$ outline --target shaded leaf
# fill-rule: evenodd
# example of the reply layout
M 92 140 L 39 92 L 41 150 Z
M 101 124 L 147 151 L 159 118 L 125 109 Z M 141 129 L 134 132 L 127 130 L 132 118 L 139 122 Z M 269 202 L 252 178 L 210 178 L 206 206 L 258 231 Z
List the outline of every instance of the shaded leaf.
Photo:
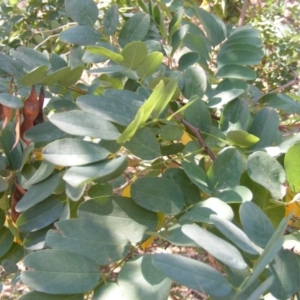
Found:
M 142 12 L 139 12 L 135 14 L 130 18 L 129 18 L 121 30 L 119 34 L 119 38 L 118 41 L 121 47 L 125 48 L 124 47 L 131 42 L 136 41 L 141 41 L 146 35 L 150 27 L 150 17 L 149 15 Z
M 3 105 L 11 108 L 14 109 L 22 108 L 23 106 L 23 102 L 18 98 L 10 94 L 2 93 L 0 95 L 0 103 Z M 3 113 L 1 115 L 2 118 L 5 117 L 5 113 L 3 117 L 2 115 Z M 3 107 L 2 108 L 3 110 Z
M 101 35 L 97 30 L 90 26 L 86 25 L 79 25 L 77 26 L 71 27 L 63 31 L 59 34 L 59 39 L 64 42 L 76 45 L 87 45 L 94 44 L 99 41 L 100 41 Z
M 186 70 L 184 74 L 184 87 L 182 91 L 183 95 L 188 99 L 192 97 L 193 95 L 197 95 L 200 99 L 203 96 L 206 90 L 207 82 L 206 75 L 203 69 L 199 66 L 191 66 L 186 69 Z
M 44 200 L 52 194 L 56 188 L 59 182 L 60 177 L 57 175 L 53 175 L 47 179 L 34 185 L 32 185 L 26 193 L 18 203 L 16 207 L 16 211 L 18 212 L 22 212 L 33 206 L 38 203 Z
M 131 188 L 131 195 L 133 200 L 139 205 L 143 207 L 152 211 L 158 212 L 162 212 L 169 215 L 173 215 L 180 212 L 184 205 L 184 198 L 181 190 L 178 185 L 171 180 L 166 178 L 160 177 L 145 177 L 137 179 L 132 185 Z
M 47 64 L 42 66 L 40 66 L 32 70 L 28 73 L 23 76 L 20 80 L 20 82 L 24 85 L 31 86 L 35 84 L 40 83 L 47 74 L 48 68 Z
M 12 246 L 14 237 L 10 230 L 6 227 L 2 227 L 1 229 L 0 227 L 0 257 L 1 257 L 8 252 L 11 246 Z
M 178 255 L 159 253 L 161 254 L 155 254 L 153 258 L 153 262 L 156 268 L 165 274 L 173 280 L 192 289 L 194 289 L 202 293 L 205 293 L 214 296 L 225 296 L 231 292 L 231 286 L 224 276 L 211 267 L 199 261 Z
M 259 246 L 264 248 L 274 233 L 274 229 L 270 221 L 267 217 L 254 203 L 250 202 L 244 202 L 240 207 L 240 212 L 239 210 L 240 218 L 244 230 L 247 235 L 253 242 Z
M 118 25 L 119 19 L 119 15 L 118 6 L 115 4 L 109 6 L 103 18 L 103 22 L 104 30 L 105 34 L 110 35 L 112 35 L 115 31 Z
M 172 281 L 155 267 L 152 262 L 152 255 L 148 254 L 144 254 L 143 256 L 136 258 L 126 262 L 122 268 L 118 276 L 118 284 L 122 294 L 123 294 L 126 299 L 136 300 L 140 299 L 149 300 L 157 299 L 155 300 L 166 300 L 170 292 L 171 286 Z M 131 279 L 134 278 L 134 281 Z
M 254 80 L 256 77 L 256 72 L 249 68 L 236 64 L 228 64 L 219 69 L 215 76 L 218 78 L 230 78 L 246 80 Z
M 84 296 L 83 294 L 73 295 L 74 294 L 68 295 L 51 295 L 34 291 L 31 291 L 18 298 L 21 300 L 84 300 Z
M 31 288 L 37 291 L 52 294 L 64 294 L 85 293 L 94 288 L 101 276 L 98 266 L 92 261 L 84 256 L 74 253 L 62 250 L 45 249 L 47 250 L 32 253 L 27 255 L 23 261 L 25 266 L 30 269 L 21 272 L 21 280 Z
M 96 21 L 98 17 L 98 9 L 96 3 L 92 0 L 66 0 L 65 3 L 65 8 L 68 16 L 76 22 L 81 25 L 93 25 Z
M 188 224 L 182 226 L 182 232 L 197 243 L 197 244 L 223 263 L 233 268 L 239 269 L 243 269 L 248 267 L 239 251 L 233 246 L 224 240 L 209 232 L 195 224 Z
M 51 248 L 70 251 L 70 252 L 79 254 L 90 259 L 99 265 L 107 265 L 117 261 L 125 257 L 129 250 L 130 244 L 126 237 L 112 228 L 93 220 L 81 219 L 71 219 L 60 221 L 55 223 L 55 225 L 58 230 L 49 230 L 46 237 L 46 242 Z
M 71 185 L 76 187 L 83 184 L 93 180 L 97 179 L 97 182 L 106 182 L 116 178 L 124 172 L 127 167 L 127 156 L 125 155 L 111 160 L 107 160 L 97 163 L 92 164 L 85 166 L 72 167 L 67 170 L 62 178 Z
M 161 155 L 160 150 L 160 146 L 157 140 L 155 135 L 149 128 L 145 127 L 137 130 L 134 136 L 129 141 L 124 144 L 124 147 L 128 149 L 131 152 L 138 157 L 142 159 L 148 160 L 152 160 L 156 158 Z
M 16 223 L 20 231 L 25 232 L 33 232 L 43 228 L 54 222 L 60 215 L 62 211 L 63 206 L 62 202 L 54 198 L 50 198 L 46 200 L 31 207 L 21 214 Z

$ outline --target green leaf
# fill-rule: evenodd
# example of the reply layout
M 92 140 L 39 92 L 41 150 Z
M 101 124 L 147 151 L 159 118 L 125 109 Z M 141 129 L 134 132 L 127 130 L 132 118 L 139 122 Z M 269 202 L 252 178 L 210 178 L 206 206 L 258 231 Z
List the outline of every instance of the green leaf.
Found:
M 58 83 L 60 85 L 67 87 L 74 84 L 81 78 L 84 67 L 79 65 L 73 69 L 68 73 L 68 76 L 66 76 L 59 80 Z
M 180 46 L 181 48 L 181 46 L 186 35 L 189 29 L 189 25 L 188 24 L 184 24 L 186 25 L 182 25 L 179 29 L 176 30 L 172 36 L 171 42 L 172 48 L 172 53 L 173 55 Z
M 24 265 L 29 269 L 21 272 L 21 279 L 24 284 L 37 291 L 52 294 L 69 294 L 84 293 L 89 291 L 95 287 L 101 276 L 98 266 L 92 261 L 84 256 L 71 252 L 60 250 L 46 249 L 46 250 L 35 252 L 27 255 L 23 261 Z
M 51 295 L 34 291 L 31 291 L 18 298 L 21 300 L 84 300 L 84 296 L 83 294 L 79 294 L 75 295 L 74 294 L 66 295 Z
M 218 54 L 217 60 L 218 68 L 220 68 L 224 66 L 229 64 L 244 65 L 251 65 L 249 66 L 261 64 L 260 63 L 264 55 L 264 52 L 260 49 L 254 46 L 245 44 L 246 45 L 235 44 L 237 45 L 231 45 L 224 47 L 223 46 Z
M 196 243 L 185 235 L 183 233 L 179 224 L 177 224 L 172 226 L 166 230 L 160 231 L 159 236 L 160 237 L 163 239 L 164 239 L 171 243 L 171 244 L 186 247 L 196 247 L 197 249 L 198 245 Z
M 140 65 L 147 58 L 148 52 L 147 46 L 143 42 L 135 41 L 126 45 L 121 54 L 123 55 L 124 60 L 122 64 L 131 69 L 132 69 Z
M 227 36 L 227 32 L 225 24 L 219 19 L 215 16 L 214 15 L 207 12 L 203 9 L 199 7 L 195 7 L 195 9 L 196 15 L 201 22 L 207 35 L 213 46 L 216 46 L 222 42 Z
M 300 112 L 300 103 L 291 98 L 286 95 L 282 94 L 267 94 L 262 97 L 258 100 L 262 103 L 265 103 L 272 107 L 276 109 L 281 110 L 289 114 L 295 114 L 295 113 L 299 114 Z
M 131 196 L 134 201 L 139 205 L 143 207 L 152 211 L 158 212 L 162 212 L 169 215 L 173 215 L 180 212 L 184 205 L 184 198 L 181 190 L 179 186 L 171 180 L 166 178 L 160 177 L 144 177 L 138 179 L 134 181 L 131 187 Z
M 142 159 L 148 160 L 152 160 L 156 158 L 161 155 L 160 150 L 160 146 L 157 140 L 155 135 L 149 128 L 145 127 L 137 130 L 135 134 L 131 139 L 131 140 L 125 143 L 124 146 L 126 148 L 136 156 Z
M 138 12 L 128 19 L 123 27 L 120 32 L 118 41 L 120 46 L 123 48 L 128 44 L 131 42 L 136 41 L 141 41 L 146 35 L 150 27 L 150 17 L 149 15 L 142 12 Z
M 46 237 L 46 235 L 49 229 L 53 227 L 51 225 L 50 228 L 48 227 L 42 229 L 37 231 L 28 233 L 23 241 L 23 245 L 25 249 L 34 251 L 43 249 L 46 245 L 45 241 Z
M 107 226 L 103 223 L 98 222 L 94 220 L 80 219 L 71 219 L 60 221 L 55 223 L 55 225 L 58 230 L 49 230 L 46 237 L 46 242 L 51 248 L 70 251 L 70 252 L 80 254 L 89 258 L 99 265 L 107 265 L 117 261 L 125 257 L 129 250 L 130 244 L 128 240 L 124 235 L 110 227 Z
M 10 230 L 6 227 L 2 227 L 1 229 L 0 227 L 0 257 L 1 257 L 7 253 L 11 247 L 12 246 L 14 237 Z
M 194 222 L 207 223 L 211 223 L 210 218 L 211 215 L 216 214 L 221 217 L 222 217 L 227 220 L 232 220 L 234 216 L 234 214 L 232 208 L 226 203 L 222 201 L 217 198 L 212 197 L 198 203 L 190 210 L 184 214 L 179 219 L 180 223 L 184 223 L 185 221 Z
M 200 201 L 201 200 L 200 193 L 200 192 L 196 185 L 193 184 L 193 183 L 185 173 L 184 170 L 177 168 L 169 168 L 164 172 L 163 177 L 170 179 L 176 183 L 181 189 L 187 205 L 191 205 Z
M 33 206 L 20 215 L 17 220 L 16 224 L 19 230 L 23 232 L 33 232 L 41 229 L 49 225 L 55 221 L 60 215 L 62 211 L 63 207 L 62 202 L 52 197 L 50 197 L 44 201 Z
M 87 49 L 90 53 L 104 56 L 117 63 L 122 63 L 120 62 L 124 61 L 124 57 L 122 55 L 108 49 L 107 48 L 95 45 L 96 46 L 88 46 Z
M 126 141 L 131 139 L 134 135 L 138 129 L 139 126 L 145 122 L 144 119 L 144 114 L 145 116 L 144 109 L 139 109 L 136 114 L 135 118 L 134 119 L 126 128 L 122 133 L 117 139 L 117 143 L 122 143 Z
M 243 160 L 241 154 L 234 148 L 230 147 L 224 149 L 218 153 L 216 159 L 211 166 L 208 171 L 208 177 L 214 190 L 219 190 L 224 189 L 230 187 L 234 187 L 238 185 L 240 180 L 241 175 L 244 170 L 244 165 Z
M 196 186 L 209 195 L 212 193 L 209 180 L 207 175 L 203 169 L 199 166 L 197 166 L 194 162 L 182 161 L 182 166 L 186 174 Z
M 136 243 L 141 241 L 147 237 L 145 234 L 146 231 L 155 231 L 158 222 L 156 213 L 152 212 L 141 207 L 135 203 L 132 199 L 119 196 L 114 196 L 109 199 L 101 198 L 98 197 L 94 199 L 83 202 L 78 209 L 78 217 L 84 219 L 96 221 L 104 226 L 121 233 L 129 239 L 131 243 Z
M 2 228 L 4 224 L 6 219 L 6 215 L 2 209 L 0 207 L 0 230 Z
M 221 297 L 225 296 L 231 292 L 231 286 L 224 276 L 217 271 L 211 267 L 199 261 L 189 258 L 177 255 L 161 253 L 159 254 L 155 254 L 153 258 L 153 262 L 156 268 L 165 274 L 173 280 L 192 289 L 194 289 L 202 293 L 203 292 L 212 296 L 217 296 Z
M 13 109 L 23 108 L 23 102 L 18 98 L 10 94 L 1 93 L 0 96 L 0 103 Z
M 239 251 L 233 246 L 224 240 L 204 229 L 195 224 L 187 224 L 182 226 L 183 233 L 196 242 L 200 247 L 204 249 L 217 259 L 223 263 L 233 268 L 239 269 L 243 269 L 248 267 Z
M 254 145 L 259 142 L 260 139 L 257 137 L 245 131 L 239 130 L 232 130 L 227 132 L 227 140 L 230 144 L 243 148 L 248 148 Z
M 72 110 L 74 111 L 69 111 L 50 115 L 49 118 L 51 122 L 59 128 L 67 133 L 80 136 L 88 136 L 106 139 L 107 140 L 113 140 L 117 139 L 120 135 L 119 131 L 113 124 L 109 122 L 104 119 L 100 118 L 95 114 L 77 110 Z
M 189 52 L 184 54 L 179 58 L 178 65 L 178 69 L 179 71 L 183 71 L 189 67 L 190 66 L 195 64 L 200 58 L 199 54 L 198 54 L 194 52 Z
M 300 190 L 300 174 L 299 172 L 300 162 L 297 158 L 299 157 L 300 149 L 300 144 L 298 143 L 289 148 L 284 158 L 284 165 L 288 183 L 290 188 L 291 188 L 294 193 L 298 193 Z
M 269 269 L 274 276 L 275 274 L 272 286 L 270 287 L 270 291 L 275 298 L 282 299 L 287 299 L 293 296 L 297 290 L 298 286 L 299 278 L 299 267 L 294 253 L 288 250 L 281 249 L 277 254 L 269 265 Z
M 241 203 L 247 201 L 251 201 L 253 197 L 252 191 L 248 188 L 244 186 L 235 186 L 237 187 L 230 188 L 216 192 L 216 196 L 224 202 L 229 203 Z
M 142 103 L 138 98 L 136 93 L 124 90 L 120 91 L 116 90 L 111 90 L 110 92 L 106 91 L 103 95 L 96 96 L 92 95 L 87 95 L 78 97 L 76 103 L 82 110 L 99 115 L 105 119 L 121 125 L 126 126 L 133 120 L 138 110 Z
M 60 178 L 58 175 L 53 175 L 45 180 L 36 184 L 32 185 L 29 189 L 17 204 L 15 209 L 19 212 L 22 212 L 37 204 L 44 200 L 52 194 L 58 185 Z
M 161 66 L 163 58 L 163 54 L 161 52 L 155 51 L 151 53 L 150 53 L 142 63 L 138 66 L 136 70 L 139 77 L 142 81 L 147 77 L 151 75 Z
M 258 183 L 263 186 L 270 191 L 271 194 L 274 199 L 282 199 L 286 193 L 286 189 L 284 185 L 286 181 L 286 175 L 284 170 L 280 163 L 274 158 L 270 156 L 266 153 L 261 151 L 257 151 L 249 156 L 247 162 L 247 172 L 252 180 Z
M 156 99 L 156 103 L 151 113 L 151 117 L 154 119 L 158 119 L 160 115 L 164 110 L 167 106 L 170 101 L 178 88 L 177 83 L 177 78 L 176 78 L 167 83 L 167 84 L 160 95 L 158 99 Z M 150 98 L 154 95 L 152 94 L 151 94 Z
M 213 108 L 217 108 L 221 107 L 234 100 L 244 93 L 244 90 L 242 89 L 232 88 L 234 89 L 227 90 L 219 93 L 215 95 L 210 99 L 209 98 L 208 107 Z
M 119 20 L 119 15 L 118 6 L 115 4 L 111 5 L 110 5 L 104 15 L 103 20 L 104 31 L 106 35 L 112 35 L 115 31 L 117 28 Z
M 13 149 L 13 147 L 16 139 L 15 134 L 7 127 L 1 131 L 0 140 L 1 145 L 4 153 L 8 161 L 9 165 L 9 167 L 13 170 L 17 170 L 22 167 L 23 160 L 23 156 L 21 146 L 19 142 Z
M 55 168 L 55 167 L 52 163 L 46 162 L 48 161 L 43 160 L 39 166 L 39 167 L 32 177 L 30 177 L 28 181 L 27 181 L 23 184 L 22 185 L 24 189 L 27 189 L 32 185 L 42 181 L 51 175 Z
M 86 25 L 79 25 L 77 26 L 71 27 L 63 31 L 59 34 L 59 39 L 64 42 L 76 45 L 87 45 L 94 44 L 100 41 L 101 35 L 97 30 L 90 26 Z
M 15 76 L 18 80 L 19 79 L 23 76 L 24 72 L 23 69 L 22 64 L 17 62 L 17 61 L 6 55 L 2 53 L 0 53 L 0 69 L 7 73 L 7 74 Z
M 55 165 L 66 166 L 76 166 L 91 163 L 105 159 L 109 155 L 109 151 L 97 144 L 77 139 L 65 139 L 57 140 L 49 144 L 43 149 L 42 154 L 45 159 Z
M 108 300 L 115 299 L 122 300 L 126 300 L 121 292 L 120 288 L 118 284 L 114 282 L 109 282 L 104 285 L 102 285 L 98 288 L 94 290 L 94 292 L 92 300 Z
M 137 300 L 141 299 L 148 300 L 163 300 L 167 299 L 170 292 L 172 280 L 169 278 L 155 267 L 152 262 L 152 255 L 148 254 L 145 254 L 140 257 L 135 258 L 125 263 L 120 272 L 118 276 L 118 284 L 122 294 L 124 295 L 125 299 Z
M 69 76 L 70 72 L 70 67 L 64 67 L 50 74 L 45 78 L 42 80 L 42 84 L 47 85 L 54 85 L 52 84 L 56 83 L 66 77 Z
M 9 186 L 8 183 L 4 178 L 0 177 L 0 192 L 6 191 L 7 190 Z
M 71 185 L 66 182 L 66 186 L 65 190 L 66 194 L 71 200 L 76 201 L 80 200 L 82 196 L 85 191 L 86 187 L 86 185 L 78 186 L 80 187 L 75 187 Z
M 109 200 L 113 193 L 113 189 L 111 185 L 108 183 L 98 183 L 100 184 L 93 185 L 88 191 L 88 196 L 94 200 L 101 200 L 106 201 L 104 200 Z
M 257 247 L 248 237 L 242 230 L 229 221 L 217 215 L 212 215 L 211 214 L 210 219 L 216 227 L 225 237 L 231 241 L 238 247 L 245 252 L 250 254 L 251 255 L 259 255 L 259 253 L 257 249 Z
M 27 140 L 35 143 L 42 142 L 49 142 L 62 138 L 66 137 L 67 135 L 65 132 L 61 130 L 49 121 L 46 121 L 46 122 L 36 125 L 25 132 L 24 137 Z
M 250 120 L 250 111 L 248 103 L 246 100 L 238 98 L 228 103 L 225 107 L 222 114 L 220 122 L 220 126 L 222 131 L 241 130 L 245 131 L 249 128 L 248 127 Z
M 204 37 L 205 36 L 188 33 L 185 37 L 184 41 L 184 45 L 191 50 L 196 53 L 203 57 L 203 58 L 208 61 L 211 59 L 210 58 L 206 42 L 205 41 L 206 38 Z
M 20 83 L 27 86 L 31 86 L 35 84 L 40 83 L 47 74 L 48 68 L 49 67 L 44 65 L 42 66 L 37 67 L 26 74 L 20 79 Z
M 211 122 L 211 117 L 210 112 L 205 102 L 198 98 L 195 102 L 186 109 L 184 113 L 184 118 L 186 121 L 200 130 L 206 133 L 210 132 Z
M 249 68 L 236 64 L 228 64 L 219 69 L 215 76 L 218 78 L 230 78 L 246 80 L 254 80 L 256 77 L 256 72 Z
M 264 147 L 273 146 L 278 144 L 278 133 L 279 119 L 278 115 L 274 109 L 268 107 L 264 107 L 257 113 L 253 121 L 249 130 L 249 133 L 261 139 L 256 145 L 251 148 L 251 150 L 255 150 L 260 149 Z
M 183 94 L 185 98 L 190 99 L 192 96 L 197 95 L 201 99 L 205 92 L 206 91 L 207 83 L 206 75 L 203 69 L 199 66 L 191 66 L 186 69 L 186 70 L 184 74 L 184 87 L 182 91 Z
M 93 180 L 97 179 L 97 182 L 106 182 L 116 178 L 124 172 L 127 167 L 127 156 L 125 155 L 111 160 L 107 160 L 97 163 L 92 164 L 85 166 L 72 167 L 67 170 L 62 178 L 71 185 L 77 187 L 83 184 Z
M 270 221 L 264 213 L 254 203 L 250 202 L 244 202 L 240 207 L 240 211 L 239 211 L 241 223 L 242 223 L 244 231 L 247 235 L 254 243 L 263 248 L 265 247 L 272 236 L 274 232 L 274 229 Z
M 89 25 L 93 26 L 96 21 L 97 21 L 98 15 L 98 9 L 96 3 L 92 0 L 66 0 L 65 3 L 65 7 L 67 15 L 76 22 L 81 25 Z

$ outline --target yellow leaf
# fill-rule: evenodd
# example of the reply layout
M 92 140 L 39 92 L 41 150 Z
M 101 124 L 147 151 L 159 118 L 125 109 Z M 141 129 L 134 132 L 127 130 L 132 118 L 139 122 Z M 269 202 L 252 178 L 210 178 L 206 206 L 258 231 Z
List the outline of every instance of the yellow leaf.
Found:
M 131 185 L 129 185 L 125 187 L 122 192 L 122 196 L 125 197 L 131 197 Z
M 297 228 L 300 227 L 295 224 L 296 222 L 295 220 L 299 219 L 300 217 L 300 203 L 297 201 L 295 201 L 285 206 L 285 217 L 289 216 L 289 215 L 292 211 L 294 219 L 293 217 L 289 222 L 290 227 L 291 226 L 295 226 L 296 225 Z M 291 189 L 289 188 L 287 188 L 287 190 L 285 200 L 287 202 L 291 202 L 295 196 L 295 195 Z
M 153 242 L 155 237 L 154 236 L 150 236 L 146 241 L 141 244 L 141 248 L 144 250 L 145 250 L 151 246 Z M 158 221 L 156 228 L 156 230 L 159 230 L 163 225 L 163 223 L 165 215 L 162 213 L 157 213 Z
M 185 130 L 183 134 L 181 137 L 181 142 L 184 146 L 185 145 L 189 142 L 194 140 L 190 137 L 190 136 Z

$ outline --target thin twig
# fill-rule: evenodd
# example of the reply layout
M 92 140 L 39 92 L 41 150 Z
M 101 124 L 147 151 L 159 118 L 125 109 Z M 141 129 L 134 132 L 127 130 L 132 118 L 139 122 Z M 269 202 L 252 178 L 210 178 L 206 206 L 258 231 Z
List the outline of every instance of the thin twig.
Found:
M 216 158 L 215 156 L 206 144 L 203 138 L 202 138 L 200 129 L 194 126 L 179 116 L 178 115 L 174 115 L 175 120 L 176 119 L 182 123 L 194 133 L 199 143 L 204 149 L 213 162 Z M 174 114 L 174 112 L 170 110 L 170 114 Z
M 246 17 L 246 13 L 248 6 L 248 0 L 244 0 L 240 16 L 238 24 L 238 27 L 240 27 L 244 25 L 245 17 Z
M 296 75 L 294 79 L 287 83 L 267 93 L 267 94 L 274 93 L 279 92 L 277 91 L 283 90 L 289 87 L 299 83 L 299 77 Z

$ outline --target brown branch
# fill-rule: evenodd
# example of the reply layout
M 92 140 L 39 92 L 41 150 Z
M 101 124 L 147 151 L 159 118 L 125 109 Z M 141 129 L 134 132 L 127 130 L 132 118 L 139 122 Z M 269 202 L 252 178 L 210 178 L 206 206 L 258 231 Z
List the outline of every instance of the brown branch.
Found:
M 194 126 L 179 116 L 178 115 L 174 115 L 174 118 L 181 122 L 182 123 L 194 133 L 199 143 L 204 149 L 208 155 L 211 159 L 213 162 L 216 158 L 215 156 L 206 144 L 201 134 L 201 130 L 198 128 Z M 174 114 L 174 112 L 170 110 L 170 114 Z
M 283 90 L 291 86 L 295 85 L 299 83 L 299 77 L 297 76 L 295 76 L 295 78 L 289 82 L 269 92 L 266 94 L 274 93 L 279 92 L 277 91 Z

